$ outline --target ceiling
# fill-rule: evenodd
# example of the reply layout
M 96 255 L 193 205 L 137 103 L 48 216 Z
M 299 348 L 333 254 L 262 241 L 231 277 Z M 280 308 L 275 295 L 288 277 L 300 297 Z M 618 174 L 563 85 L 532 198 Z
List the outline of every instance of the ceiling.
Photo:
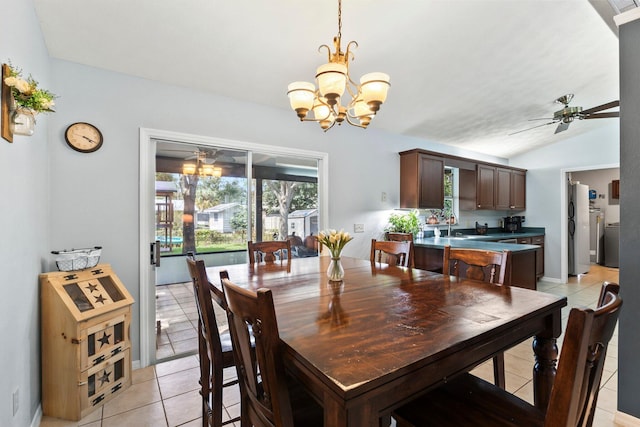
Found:
M 343 0 L 342 48 L 352 39 L 359 44 L 350 68 L 354 81 L 367 72 L 382 71 L 391 75 L 391 87 L 387 101 L 369 127 L 506 158 L 546 145 L 590 132 L 600 126 L 610 126 L 615 118 L 575 121 L 567 131 L 555 134 L 555 124 L 508 136 L 514 132 L 544 123 L 528 119 L 550 117 L 562 107 L 553 101 L 566 93 L 576 94 L 571 105 L 589 108 L 619 99 L 618 40 L 611 21 L 612 11 L 607 0 Z M 330 44 L 337 31 L 337 0 L 110 0 L 34 0 L 50 56 L 57 58 L 288 110 L 287 83 L 300 80 L 313 81 L 316 67 L 326 62 L 326 53 L 316 50 L 320 44 Z M 292 110 L 290 126 L 318 126 L 312 123 L 300 124 Z M 328 132 L 341 132 L 337 126 Z

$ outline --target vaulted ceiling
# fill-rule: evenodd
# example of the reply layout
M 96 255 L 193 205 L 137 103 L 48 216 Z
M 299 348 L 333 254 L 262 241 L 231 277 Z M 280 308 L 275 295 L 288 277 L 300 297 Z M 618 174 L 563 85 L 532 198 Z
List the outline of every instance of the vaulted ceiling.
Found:
M 568 130 L 554 135 L 556 124 L 508 135 L 546 122 L 529 119 L 550 118 L 561 106 L 553 101 L 566 93 L 576 94 L 571 105 L 589 108 L 619 99 L 618 68 L 618 40 L 606 11 L 610 6 L 606 0 L 352 0 L 343 0 L 342 44 L 354 39 L 359 43 L 350 70 L 355 79 L 368 72 L 383 71 L 392 76 L 389 97 L 370 127 L 503 157 L 508 157 L 567 138 L 584 134 L 619 119 L 580 120 L 572 123 Z M 167 83 L 289 110 L 286 92 L 288 83 L 299 80 L 313 81 L 316 67 L 326 61 L 326 53 L 316 50 L 321 43 L 330 45 L 337 32 L 337 0 L 111 0 L 34 0 L 50 56 Z M 277 125 L 301 126 L 292 110 L 290 122 Z

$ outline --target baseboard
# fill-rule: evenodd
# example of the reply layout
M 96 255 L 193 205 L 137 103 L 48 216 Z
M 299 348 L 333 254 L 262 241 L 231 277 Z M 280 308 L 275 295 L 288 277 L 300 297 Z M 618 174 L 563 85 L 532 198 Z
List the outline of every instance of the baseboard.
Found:
M 564 283 L 561 279 L 544 276 L 539 280 L 542 281 L 553 283 L 555 283 L 559 284 Z
M 640 419 L 625 413 L 618 411 L 616 411 L 614 418 L 614 424 L 624 427 L 640 427 Z
M 41 423 L 42 417 L 42 406 L 38 405 L 30 426 L 31 427 L 39 427 Z
M 140 360 L 134 360 L 132 363 L 132 370 L 136 370 L 141 368 L 141 364 Z

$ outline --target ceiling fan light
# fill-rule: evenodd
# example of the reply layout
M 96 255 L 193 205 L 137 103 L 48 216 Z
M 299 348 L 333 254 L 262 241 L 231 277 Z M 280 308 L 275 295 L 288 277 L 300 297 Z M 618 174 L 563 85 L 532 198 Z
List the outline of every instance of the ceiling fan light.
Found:
M 334 105 L 337 103 L 337 99 L 343 95 L 347 80 L 347 68 L 345 64 L 337 63 L 328 63 L 318 67 L 316 77 L 320 94 L 327 98 L 328 105 Z
M 300 82 L 294 82 L 288 85 L 288 95 L 291 107 L 301 119 L 305 117 L 308 111 L 312 108 L 315 97 L 315 86 L 311 83 L 298 81 Z
M 185 163 L 183 164 L 182 173 L 184 175 L 195 175 L 196 171 L 196 164 L 194 163 Z
M 213 176 L 214 174 L 214 166 L 210 164 L 203 164 L 201 168 L 201 175 L 209 176 Z

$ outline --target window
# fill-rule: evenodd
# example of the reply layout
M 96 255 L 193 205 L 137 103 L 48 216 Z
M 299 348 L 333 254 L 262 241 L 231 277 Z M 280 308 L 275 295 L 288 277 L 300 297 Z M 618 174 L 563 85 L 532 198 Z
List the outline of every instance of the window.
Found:
M 456 218 L 456 222 L 459 218 L 459 168 L 445 167 L 444 178 L 444 207 L 441 215 L 446 219 L 452 215 Z
M 318 198 L 317 160 L 277 156 L 204 146 L 158 141 L 156 148 L 156 239 L 160 241 L 162 255 L 181 255 L 191 251 L 203 253 L 245 250 L 247 240 L 257 241 L 288 238 L 295 228 L 299 237 L 317 234 Z M 246 219 L 251 211 L 251 223 Z M 220 171 L 216 173 L 209 172 L 216 168 Z M 246 167 L 251 161 L 251 171 Z

